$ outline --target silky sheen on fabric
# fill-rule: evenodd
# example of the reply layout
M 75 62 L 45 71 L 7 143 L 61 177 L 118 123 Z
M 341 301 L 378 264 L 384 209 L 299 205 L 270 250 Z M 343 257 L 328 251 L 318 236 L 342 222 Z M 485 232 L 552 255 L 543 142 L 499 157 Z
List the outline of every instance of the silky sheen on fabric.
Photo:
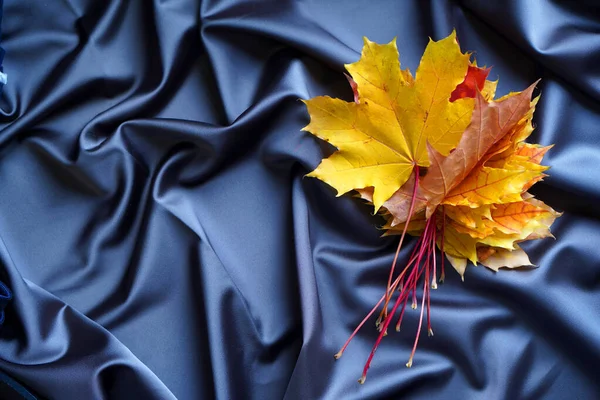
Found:
M 0 277 L 14 292 L 0 335 L 0 369 L 46 398 L 59 399 L 486 399 L 599 399 L 597 370 L 600 365 L 600 249 L 600 184 L 600 34 L 600 7 L 593 1 L 512 0 L 508 1 L 231 0 L 65 1 L 5 0 L 2 45 L 8 52 L 3 65 L 10 78 L 0 100 Z M 468 268 L 464 284 L 454 272 L 432 296 L 433 338 L 422 337 L 412 369 L 406 368 L 418 313 L 407 313 L 403 332 L 390 334 L 380 346 L 365 385 L 355 383 L 377 333 L 370 321 L 338 362 L 332 356 L 383 292 L 397 238 L 380 238 L 379 217 L 351 195 L 337 199 L 331 187 L 304 176 L 331 150 L 300 130 L 309 120 L 301 99 L 325 94 L 352 100 L 352 94 L 343 74 L 343 64 L 358 60 L 363 36 L 386 43 L 396 36 L 403 66 L 415 69 L 429 37 L 444 38 L 455 27 L 463 50 L 474 50 L 479 65 L 493 66 L 491 79 L 499 78 L 498 95 L 521 89 L 542 77 L 532 142 L 556 145 L 546 157 L 551 176 L 536 186 L 535 195 L 565 214 L 552 227 L 557 239 L 527 244 L 526 249 L 539 268 L 494 272 L 481 268 Z M 400 254 L 405 262 L 411 241 Z

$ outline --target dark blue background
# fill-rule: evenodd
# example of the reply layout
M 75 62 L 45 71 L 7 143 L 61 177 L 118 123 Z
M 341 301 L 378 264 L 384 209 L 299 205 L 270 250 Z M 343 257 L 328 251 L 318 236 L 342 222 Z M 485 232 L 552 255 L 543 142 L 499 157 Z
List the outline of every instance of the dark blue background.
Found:
M 234 0 L 63 1 L 5 0 L 2 46 L 6 51 L 4 67 L 9 77 L 0 104 L 0 277 L 14 292 L 0 336 L 0 369 L 47 398 L 61 399 L 364 399 L 407 398 L 450 399 L 592 399 L 600 396 L 597 374 L 600 363 L 600 184 L 600 7 L 597 2 L 533 0 L 508 1 Z M 456 27 L 463 50 L 473 50 L 479 64 L 493 66 L 491 79 L 500 78 L 498 94 L 520 90 L 542 77 L 533 142 L 556 145 L 546 157 L 551 176 L 533 190 L 541 199 L 565 214 L 552 227 L 558 241 L 548 239 L 525 246 L 538 269 L 492 272 L 481 267 L 468 269 L 464 284 L 454 272 L 431 298 L 434 338 L 423 338 L 412 369 L 405 369 L 418 314 L 408 313 L 404 330 L 383 339 L 364 387 L 355 383 L 377 333 L 369 323 L 337 363 L 332 356 L 382 292 L 397 239 L 382 238 L 369 208 L 350 196 L 335 198 L 332 188 L 305 176 L 328 150 L 300 129 L 308 122 L 305 106 L 297 100 L 323 94 L 352 99 L 342 66 L 359 58 L 363 36 L 384 43 L 396 36 L 403 65 L 415 69 L 429 37 L 443 38 Z

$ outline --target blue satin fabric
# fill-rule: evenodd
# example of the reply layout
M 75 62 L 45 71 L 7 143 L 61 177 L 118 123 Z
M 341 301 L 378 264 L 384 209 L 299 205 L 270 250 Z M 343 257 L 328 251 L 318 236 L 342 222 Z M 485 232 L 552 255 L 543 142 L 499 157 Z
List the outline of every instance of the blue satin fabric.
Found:
M 4 66 L 11 79 L 0 99 L 0 270 L 14 293 L 0 337 L 0 368 L 45 397 L 60 399 L 484 399 L 592 399 L 600 396 L 597 372 L 600 362 L 600 219 L 600 133 L 600 10 L 596 1 L 515 0 L 511 1 L 230 0 L 66 1 L 5 0 L 2 46 L 8 51 Z M 546 158 L 551 176 L 533 190 L 540 198 L 564 213 L 552 229 L 556 238 L 525 245 L 537 268 L 494 273 L 481 267 L 468 269 L 464 284 L 453 272 L 431 298 L 434 338 L 422 338 L 412 369 L 405 368 L 416 326 L 417 312 L 408 312 L 403 332 L 390 334 L 380 346 L 365 385 L 355 383 L 377 333 L 370 322 L 338 362 L 332 356 L 382 293 L 397 239 L 380 237 L 380 219 L 354 197 L 335 198 L 332 188 L 304 176 L 331 150 L 300 130 L 309 120 L 300 99 L 325 94 L 352 100 L 342 66 L 359 58 L 363 36 L 382 43 L 396 37 L 403 65 L 415 69 L 429 37 L 445 37 L 455 27 L 463 49 L 474 50 L 479 65 L 493 66 L 491 78 L 500 78 L 499 94 L 521 89 L 542 77 L 533 142 L 556 144 Z M 411 245 L 400 254 L 405 262 Z

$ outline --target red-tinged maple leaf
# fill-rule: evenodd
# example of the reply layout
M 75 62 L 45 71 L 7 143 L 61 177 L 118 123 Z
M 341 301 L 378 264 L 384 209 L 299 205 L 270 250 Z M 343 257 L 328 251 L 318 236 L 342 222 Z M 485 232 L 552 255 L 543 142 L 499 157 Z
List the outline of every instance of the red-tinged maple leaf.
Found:
M 468 98 L 475 98 L 477 92 L 484 90 L 485 83 L 491 69 L 492 68 L 480 68 L 473 65 L 469 65 L 467 73 L 463 82 L 458 85 L 455 90 L 451 93 L 450 100 L 452 102 L 458 99 L 467 97 Z

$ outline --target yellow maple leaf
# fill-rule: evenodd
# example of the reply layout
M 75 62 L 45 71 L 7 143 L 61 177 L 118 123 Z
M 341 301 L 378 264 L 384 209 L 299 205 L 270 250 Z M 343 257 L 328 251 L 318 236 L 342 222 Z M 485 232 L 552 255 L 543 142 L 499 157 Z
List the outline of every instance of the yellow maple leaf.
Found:
M 486 101 L 489 101 L 494 100 L 498 82 L 498 80 L 494 81 L 485 80 L 484 87 L 481 92 Z
M 461 52 L 456 39 L 456 33 L 452 32 L 450 36 L 437 42 L 430 40 L 416 73 L 415 82 L 413 86 L 402 87 L 399 93 L 402 103 L 398 103 L 397 110 L 412 154 L 416 163 L 423 166 L 429 166 L 429 162 L 426 148 L 427 142 L 440 153 L 446 155 L 455 147 L 470 121 L 474 103 L 473 98 L 463 98 L 453 102 L 448 101 L 452 92 L 464 80 L 469 64 L 470 55 Z
M 475 229 L 480 229 L 483 225 L 484 218 L 491 219 L 491 206 L 487 205 L 476 208 L 476 211 L 469 207 L 465 206 L 445 206 L 444 209 L 446 217 L 453 221 L 455 221 L 459 224 L 468 228 Z
M 506 169 L 485 167 L 481 167 L 474 170 L 456 187 L 447 194 L 441 204 L 470 206 L 474 208 L 483 205 L 505 202 L 512 202 L 519 201 L 523 192 L 523 187 L 533 179 L 540 175 L 539 171 L 524 168 Z
M 339 150 L 320 164 L 309 176 L 316 177 L 328 183 L 338 191 L 339 196 L 353 189 L 374 186 L 373 202 L 377 210 L 408 178 L 414 168 L 406 142 L 399 128 L 390 125 L 384 120 L 372 117 L 377 110 L 367 104 L 350 103 L 328 97 L 318 97 L 305 101 L 312 121 L 304 129 L 333 144 Z
M 438 239 L 438 248 L 443 248 L 441 243 L 443 239 L 443 246 L 445 254 L 458 258 L 462 258 L 470 260 L 473 264 L 477 264 L 477 254 L 476 247 L 478 240 L 467 234 L 457 231 L 452 225 L 447 224 L 444 230 L 444 234 Z
M 533 265 L 525 252 L 518 246 L 513 250 L 491 247 L 480 247 L 477 249 L 478 261 L 485 266 L 490 269 L 497 271 L 501 268 L 513 268 Z
M 409 178 L 415 166 L 430 166 L 425 144 L 429 143 L 442 154 L 447 154 L 455 147 L 470 119 L 474 104 L 473 99 L 465 98 L 450 103 L 450 94 L 464 78 L 469 64 L 469 55 L 461 53 L 454 31 L 449 37 L 436 42 L 430 40 L 417 71 L 414 80 L 408 71 L 400 70 L 399 56 L 395 41 L 382 45 L 374 43 L 365 38 L 361 59 L 357 62 L 346 66 L 356 86 L 358 102 L 347 102 L 325 96 L 304 100 L 311 118 L 310 123 L 304 129 L 337 147 L 338 151 L 323 161 L 309 176 L 321 179 L 336 189 L 339 196 L 353 189 L 373 188 L 372 201 L 377 211 Z

